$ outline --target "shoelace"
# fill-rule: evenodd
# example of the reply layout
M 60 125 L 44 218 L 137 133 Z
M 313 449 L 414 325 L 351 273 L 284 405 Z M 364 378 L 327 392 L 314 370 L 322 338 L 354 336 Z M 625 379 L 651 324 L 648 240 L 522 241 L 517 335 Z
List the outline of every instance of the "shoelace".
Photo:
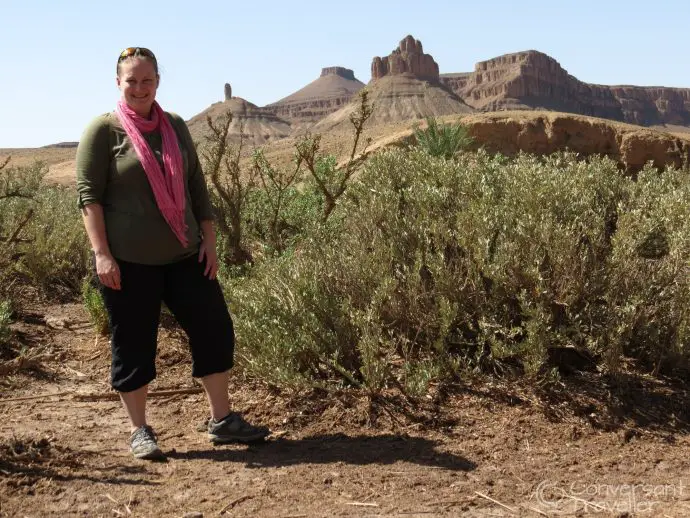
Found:
M 154 431 L 149 425 L 144 425 L 146 426 L 141 427 L 135 431 L 132 437 L 132 443 L 139 442 L 152 442 L 157 443 L 157 437 Z

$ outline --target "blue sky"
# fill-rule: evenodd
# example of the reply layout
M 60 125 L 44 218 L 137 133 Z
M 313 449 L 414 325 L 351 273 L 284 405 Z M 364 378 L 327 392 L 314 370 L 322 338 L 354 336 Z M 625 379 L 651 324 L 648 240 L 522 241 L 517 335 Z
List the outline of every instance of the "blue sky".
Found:
M 119 96 L 114 80 L 116 59 L 122 48 L 141 45 L 152 49 L 160 60 L 162 83 L 157 96 L 164 109 L 177 112 L 187 119 L 223 98 L 223 84 L 230 81 L 234 94 L 261 106 L 281 99 L 317 78 L 322 67 L 338 65 L 353 69 L 360 80 L 369 81 L 371 57 L 389 54 L 402 38 L 411 33 L 436 60 L 442 73 L 471 71 L 477 61 L 533 48 L 553 56 L 570 73 L 584 81 L 602 84 L 627 84 L 690 87 L 688 28 L 690 4 L 687 0 L 641 0 L 519 1 L 503 0 L 349 1 L 333 3 L 324 0 L 264 1 L 181 1 L 101 2 L 97 0 L 0 0 L 0 85 L 0 148 L 41 146 L 57 142 L 78 140 L 83 128 L 94 116 L 111 110 Z

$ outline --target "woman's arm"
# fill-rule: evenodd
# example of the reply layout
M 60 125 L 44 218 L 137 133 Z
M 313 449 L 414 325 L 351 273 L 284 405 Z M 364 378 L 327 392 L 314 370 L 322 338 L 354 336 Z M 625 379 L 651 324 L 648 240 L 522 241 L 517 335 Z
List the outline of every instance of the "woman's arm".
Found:
M 106 286 L 117 291 L 121 289 L 121 282 L 119 266 L 112 255 L 108 243 L 102 206 L 97 203 L 91 203 L 82 207 L 82 215 L 87 234 L 94 252 L 96 261 L 96 271 L 101 282 Z

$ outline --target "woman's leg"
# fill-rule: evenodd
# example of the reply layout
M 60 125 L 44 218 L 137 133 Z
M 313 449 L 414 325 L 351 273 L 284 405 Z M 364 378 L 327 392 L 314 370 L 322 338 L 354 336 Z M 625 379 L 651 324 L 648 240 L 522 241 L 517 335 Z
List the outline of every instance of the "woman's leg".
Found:
M 129 392 L 120 392 L 120 397 L 127 414 L 130 420 L 132 433 L 142 426 L 146 425 L 146 404 L 148 385 L 144 385 L 143 387 Z
M 205 376 L 200 379 L 205 390 L 210 407 L 212 419 L 219 421 L 227 416 L 230 412 L 228 393 L 228 372 L 226 372 L 212 374 Z
M 203 275 L 204 265 L 198 262 L 196 256 L 167 267 L 164 300 L 188 336 L 193 360 L 192 375 L 201 380 L 206 392 L 211 409 L 212 417 L 208 424 L 209 438 L 216 443 L 239 442 L 250 442 L 265 438 L 269 433 L 268 428 L 254 426 L 248 423 L 238 414 L 230 411 L 228 399 L 228 370 L 233 366 L 234 336 L 233 324 L 218 281 L 209 279 Z
M 101 286 L 104 303 L 108 312 L 111 334 L 111 386 L 120 393 L 120 398 L 130 421 L 131 435 L 129 440 L 130 450 L 136 458 L 159 459 L 163 455 L 157 444 L 154 432 L 146 423 L 146 404 L 148 385 L 156 376 L 155 362 L 157 343 L 157 335 L 163 287 L 163 275 L 161 267 L 142 265 L 118 260 L 121 273 L 121 289 L 116 290 Z

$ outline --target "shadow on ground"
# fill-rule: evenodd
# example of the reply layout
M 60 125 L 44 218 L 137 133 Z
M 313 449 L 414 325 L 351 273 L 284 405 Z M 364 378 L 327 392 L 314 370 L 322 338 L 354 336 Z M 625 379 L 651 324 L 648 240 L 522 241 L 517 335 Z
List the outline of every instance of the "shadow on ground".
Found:
M 663 434 L 690 433 L 690 387 L 683 380 L 655 378 L 635 374 L 621 373 L 615 376 L 585 373 L 565 379 L 561 388 L 539 392 L 539 397 L 545 403 L 544 410 L 547 418 L 553 421 L 561 421 L 566 414 L 575 415 L 587 419 L 594 428 L 611 431 L 632 427 L 640 428 Z
M 229 449 L 195 450 L 184 452 L 173 452 L 168 455 L 173 459 L 206 459 L 218 461 L 239 462 L 255 468 L 288 466 L 299 464 L 323 464 L 339 462 L 354 465 L 389 465 L 399 461 L 455 471 L 470 471 L 478 467 L 475 463 L 462 457 L 435 449 L 439 442 L 423 438 L 399 435 L 359 436 L 349 436 L 342 434 L 330 434 L 307 437 L 302 439 L 281 439 L 251 446 L 246 449 Z

